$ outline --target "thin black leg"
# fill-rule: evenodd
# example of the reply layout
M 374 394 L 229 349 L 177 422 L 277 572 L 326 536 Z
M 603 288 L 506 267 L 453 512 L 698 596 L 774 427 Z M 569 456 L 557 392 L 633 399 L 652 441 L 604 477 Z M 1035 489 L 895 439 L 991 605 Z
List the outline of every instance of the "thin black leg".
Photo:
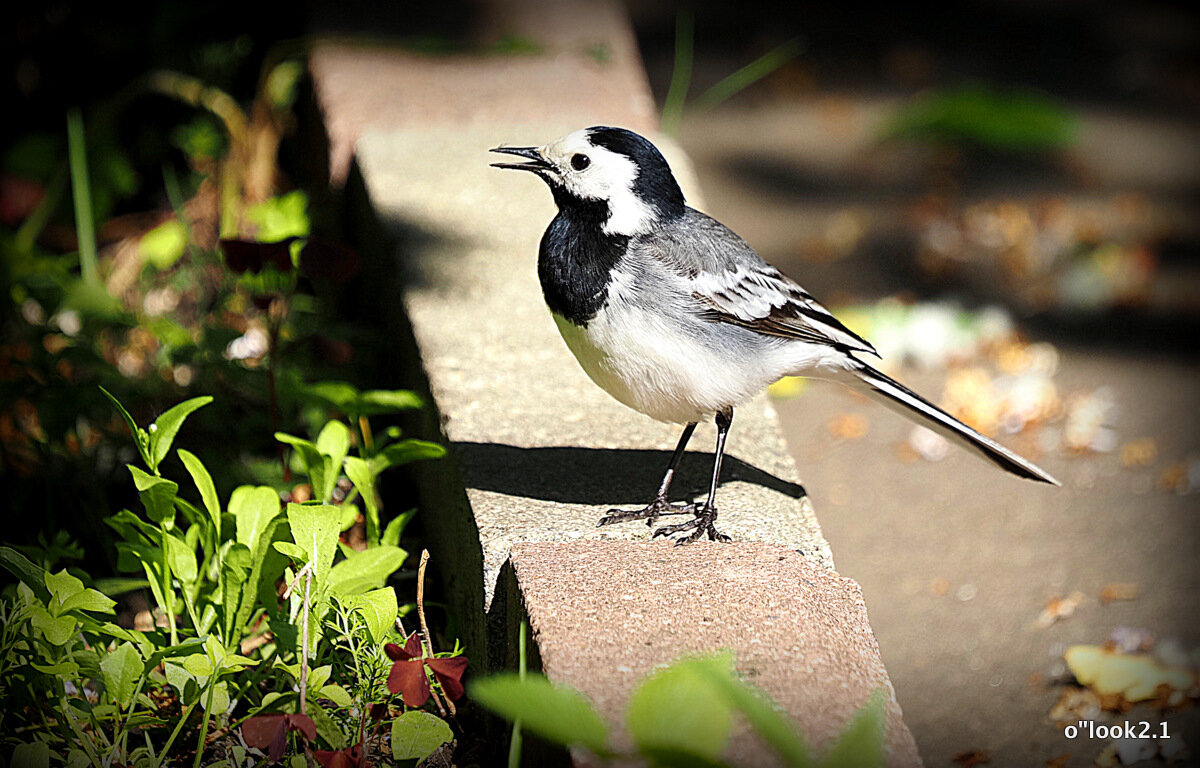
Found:
M 685 452 L 686 447 L 698 423 L 692 422 L 685 426 L 654 500 L 645 508 L 637 510 L 610 509 L 598 523 L 597 527 L 638 519 L 645 519 L 648 525 L 653 525 L 659 516 L 671 514 L 684 514 L 692 512 L 691 505 L 671 505 L 668 500 L 669 489 L 679 464 Z
M 653 533 L 654 537 L 690 531 L 691 533 L 676 540 L 677 545 L 690 543 L 705 535 L 713 541 L 730 541 L 730 537 L 722 533 L 715 528 L 717 513 L 715 498 L 727 436 L 732 423 L 733 409 L 730 407 L 716 414 L 715 421 L 718 431 L 712 478 L 708 498 L 704 504 L 691 506 L 695 519 L 686 522 L 660 528 Z

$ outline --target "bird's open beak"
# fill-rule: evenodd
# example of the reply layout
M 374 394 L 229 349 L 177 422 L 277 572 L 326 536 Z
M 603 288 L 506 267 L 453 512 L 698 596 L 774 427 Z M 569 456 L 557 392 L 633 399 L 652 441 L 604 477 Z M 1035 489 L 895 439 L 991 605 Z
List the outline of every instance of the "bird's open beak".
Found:
M 492 163 L 491 166 L 496 168 L 524 170 L 537 172 L 553 170 L 553 166 L 543 158 L 536 147 L 515 147 L 501 146 L 489 150 L 493 152 L 508 154 L 526 158 L 531 162 L 515 163 L 502 162 Z

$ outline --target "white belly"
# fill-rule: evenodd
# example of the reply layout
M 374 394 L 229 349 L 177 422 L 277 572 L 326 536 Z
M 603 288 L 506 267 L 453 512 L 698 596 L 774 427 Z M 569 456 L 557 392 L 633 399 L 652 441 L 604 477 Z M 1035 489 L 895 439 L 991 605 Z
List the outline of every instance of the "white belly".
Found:
M 620 402 L 657 420 L 676 423 L 700 422 L 719 410 L 741 404 L 783 373 L 765 370 L 761 360 L 734 360 L 693 339 L 670 328 L 664 316 L 624 304 L 609 304 L 582 329 L 555 313 L 554 319 L 565 342 L 592 381 Z

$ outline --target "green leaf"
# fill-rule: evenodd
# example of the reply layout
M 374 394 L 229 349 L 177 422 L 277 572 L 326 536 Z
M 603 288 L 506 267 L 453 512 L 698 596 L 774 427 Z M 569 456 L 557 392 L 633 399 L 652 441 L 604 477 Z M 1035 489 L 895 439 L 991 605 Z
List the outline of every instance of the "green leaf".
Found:
M 394 589 L 390 587 L 385 587 L 347 598 L 345 602 L 348 608 L 357 612 L 362 616 L 373 641 L 377 644 L 383 643 L 395 622 L 398 610 L 397 600 Z
M 126 465 L 132 476 L 141 500 L 149 518 L 157 524 L 170 527 L 174 520 L 174 499 L 178 490 L 178 485 L 172 481 L 152 475 L 133 465 Z
M 275 590 L 275 583 L 284 572 L 287 566 L 287 558 L 273 549 L 273 543 L 287 536 L 289 529 L 288 520 L 282 515 L 278 515 L 269 522 L 259 535 L 256 547 L 252 552 L 252 565 L 241 607 L 238 613 L 236 629 L 245 627 L 256 607 L 260 605 L 264 607 L 269 615 L 274 616 L 279 610 Z
M 156 468 L 167 455 L 174 440 L 183 423 L 192 412 L 212 402 L 213 398 L 209 396 L 201 396 L 184 401 L 174 406 L 159 416 L 149 429 L 150 437 L 150 454 L 153 462 L 150 466 Z
M 366 508 L 367 540 L 374 543 L 379 537 L 379 517 L 378 502 L 374 486 L 375 476 L 371 471 L 369 463 L 358 457 L 346 457 L 344 464 L 345 472 L 357 490 Z
M 879 688 L 874 691 L 869 699 L 855 714 L 850 722 L 831 747 L 823 763 L 826 768 L 877 768 L 883 765 L 885 756 L 883 744 L 885 708 L 887 699 L 885 689 Z
M 147 432 L 139 427 L 129 413 L 116 397 L 103 387 L 98 387 L 101 391 L 114 405 L 128 426 L 132 438 L 147 468 L 153 466 L 149 450 L 149 436 Z
M 67 598 L 61 606 L 60 613 L 64 613 L 68 611 L 79 610 L 112 614 L 116 602 L 95 589 L 87 588 Z
M 144 579 L 124 577 L 107 578 L 97 579 L 94 583 L 97 590 L 109 597 L 121 595 L 148 587 L 148 582 Z
M 50 751 L 49 746 L 46 742 L 34 741 L 17 745 L 13 752 L 10 764 L 13 768 L 49 768 L 50 762 Z
M 278 432 L 274 435 L 277 440 L 293 447 L 300 456 L 310 483 L 315 494 L 325 486 L 327 476 L 331 470 L 327 465 L 327 460 L 311 441 L 289 435 L 285 433 Z M 326 497 L 321 497 L 319 501 L 327 501 Z
M 200 459 L 190 452 L 181 448 L 176 451 L 191 476 L 196 487 L 200 494 L 202 502 L 212 521 L 214 529 L 219 535 L 221 528 L 221 511 L 218 498 L 212 478 Z
M 329 575 L 329 586 L 334 596 L 343 597 L 358 594 L 381 586 L 391 574 L 401 567 L 407 555 L 405 551 L 397 547 L 380 545 L 357 553 L 345 559 L 332 568 Z
M 323 504 L 317 505 L 304 505 L 289 503 L 287 507 L 287 516 L 290 526 L 293 540 L 308 553 L 308 561 L 313 567 L 315 589 L 319 591 L 325 588 L 337 546 L 339 532 L 339 515 L 336 506 Z
M 223 681 L 216 681 L 213 685 L 211 704 L 209 704 L 208 691 L 204 692 L 199 699 L 199 703 L 202 708 L 208 708 L 211 714 L 219 714 L 225 712 L 229 707 L 231 700 L 227 683 Z
M 308 714 L 313 721 L 319 736 L 334 750 L 344 749 L 346 745 L 346 738 L 339 729 L 337 725 L 321 707 L 315 706 L 308 709 Z
M 26 585 L 43 603 L 48 602 L 51 598 L 50 592 L 45 585 L 45 580 L 48 574 L 44 569 L 33 563 L 21 553 L 16 550 L 6 546 L 0 546 L 0 566 L 6 569 L 22 583 Z
M 422 398 L 414 392 L 406 390 L 370 390 L 362 393 L 358 399 L 358 415 L 373 415 L 420 408 L 424 405 Z
M 319 500 L 329 501 L 336 486 L 341 468 L 350 448 L 351 438 L 349 428 L 340 421 L 333 420 L 326 423 L 314 444 L 323 457 L 325 471 L 322 485 L 318 488 L 314 483 L 314 491 L 320 491 Z
M 630 698 L 625 715 L 626 724 L 639 749 L 653 749 L 692 754 L 702 759 L 718 760 L 726 747 L 733 722 L 731 707 L 719 690 L 709 680 L 711 670 L 727 674 L 732 661 L 728 655 L 685 658 L 650 676 L 636 689 Z
M 307 562 L 309 554 L 307 550 L 295 543 L 284 541 L 277 541 L 272 544 L 275 550 L 288 557 L 295 563 L 301 566 Z
M 77 621 L 74 615 L 54 616 L 42 606 L 36 604 L 29 607 L 30 623 L 35 629 L 39 630 L 50 644 L 56 646 L 61 646 L 69 642 L 74 635 Z
M 107 692 L 121 708 L 126 707 L 132 699 L 144 670 L 143 660 L 134 645 L 125 641 L 101 660 L 100 667 Z
M 242 627 L 237 625 L 238 615 L 247 590 L 254 596 L 254 585 L 248 584 L 248 578 L 252 565 L 252 556 L 250 551 L 244 544 L 234 543 L 225 553 L 222 563 L 222 633 L 226 646 L 230 647 L 239 640 Z
M 532 732 L 553 743 L 568 747 L 576 745 L 582 746 L 601 756 L 609 754 L 608 729 L 601 717 L 583 695 L 571 688 L 553 685 L 543 676 L 531 675 L 521 680 L 518 675 L 509 673 L 474 681 L 469 688 L 470 697 L 489 710 L 510 720 L 520 720 L 523 729 Z
M 763 740 L 775 749 L 789 768 L 808 768 L 814 765 L 811 751 L 803 737 L 785 713 L 761 691 L 738 679 L 731 670 L 714 666 L 697 667 L 699 671 L 716 687 L 745 718 Z
M 447 449 L 437 443 L 416 439 L 408 439 L 388 446 L 380 453 L 371 458 L 372 471 L 377 475 L 384 469 L 402 465 L 418 460 L 442 458 L 445 454 Z
M 402 532 L 417 512 L 417 508 L 413 508 L 406 511 L 389 522 L 385 529 L 381 539 L 381 544 L 394 546 L 398 545 Z
M 338 506 L 340 511 L 339 520 L 339 531 L 344 532 L 350 529 L 357 521 L 359 514 L 359 510 L 356 504 L 344 502 Z
M 143 235 L 139 243 L 139 250 L 146 261 L 159 270 L 169 269 L 185 252 L 188 241 L 187 227 L 178 218 L 172 217 Z
M 196 678 L 208 678 L 218 669 L 207 653 L 194 653 L 183 658 L 182 663 L 184 669 L 191 675 Z
M 392 721 L 390 743 L 394 760 L 423 760 L 446 743 L 453 740 L 453 732 L 444 720 L 428 712 L 417 710 L 410 710 Z
M 44 674 L 53 676 L 68 680 L 75 680 L 79 678 L 81 670 L 78 664 L 72 661 L 61 661 L 55 664 L 47 665 L 36 663 L 31 663 L 30 666 Z
M 321 401 L 335 410 L 340 411 L 353 418 L 357 418 L 355 404 L 359 396 L 357 388 L 347 382 L 337 381 L 321 381 L 303 387 L 303 394 L 307 397 Z
M 234 516 L 236 525 L 236 540 L 254 552 L 261 533 L 280 512 L 280 500 L 278 494 L 268 486 L 246 486 L 237 487 L 230 496 L 229 511 Z
M 341 708 L 349 708 L 353 706 L 354 701 L 348 692 L 340 686 L 335 684 L 323 685 L 316 695 L 316 698 L 322 698 L 330 700 L 337 706 Z
M 195 551 L 183 541 L 171 534 L 165 534 L 164 538 L 166 545 L 168 564 L 173 575 L 183 584 L 190 585 L 196 581 L 198 576 L 198 566 Z
M 44 578 L 45 584 L 53 599 L 48 604 L 52 611 L 63 604 L 67 599 L 83 591 L 85 586 L 81 580 L 63 569 L 56 573 L 46 572 Z M 61 611 L 53 611 L 56 615 Z

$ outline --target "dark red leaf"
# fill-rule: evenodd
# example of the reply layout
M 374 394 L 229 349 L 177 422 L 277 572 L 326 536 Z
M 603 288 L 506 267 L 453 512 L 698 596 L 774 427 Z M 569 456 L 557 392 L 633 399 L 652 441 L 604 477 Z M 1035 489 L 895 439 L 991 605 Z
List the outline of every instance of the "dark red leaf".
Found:
M 283 756 L 286 749 L 286 732 L 295 731 L 308 741 L 314 741 L 317 735 L 314 721 L 306 715 L 284 714 L 267 714 L 250 717 L 242 726 L 242 735 L 247 745 L 260 749 L 267 749 L 270 762 L 278 762 Z
M 310 236 L 301 250 L 299 260 L 301 272 L 311 279 L 337 283 L 350 278 L 359 271 L 360 259 L 356 251 L 344 244 L 316 238 Z
M 282 714 L 270 714 L 251 717 L 242 725 L 242 735 L 247 745 L 255 748 L 267 750 L 269 762 L 278 762 L 283 756 L 286 746 L 287 716 Z
M 323 768 L 359 768 L 363 765 L 361 743 L 345 749 L 333 751 L 313 750 L 313 756 Z
M 317 735 L 315 723 L 309 716 L 300 714 L 294 715 L 287 715 L 288 729 L 300 733 L 307 740 L 311 742 L 315 740 Z
M 388 716 L 389 708 L 386 703 L 377 703 L 372 705 L 369 711 L 369 715 L 372 721 L 378 722 Z
M 268 243 L 231 239 L 221 239 L 220 244 L 225 257 L 225 261 L 230 270 L 239 273 L 257 273 L 267 266 L 271 266 L 282 272 L 290 271 L 293 267 L 291 256 L 290 245 L 296 238 L 287 238 L 278 242 Z
M 461 678 L 468 665 L 468 658 L 461 656 L 448 658 L 431 658 L 424 661 L 432 670 L 436 678 L 441 684 L 448 697 L 455 701 L 462 696 L 464 691 Z
M 407 706 L 415 708 L 423 705 L 429 698 L 430 690 L 423 663 L 419 660 L 395 661 L 387 679 L 387 688 L 393 693 L 399 693 Z
M 386 655 L 394 661 L 406 661 L 412 659 L 421 657 L 422 651 L 419 638 L 415 632 L 407 638 L 404 648 L 401 648 L 398 644 L 390 643 L 386 644 L 384 648 Z

